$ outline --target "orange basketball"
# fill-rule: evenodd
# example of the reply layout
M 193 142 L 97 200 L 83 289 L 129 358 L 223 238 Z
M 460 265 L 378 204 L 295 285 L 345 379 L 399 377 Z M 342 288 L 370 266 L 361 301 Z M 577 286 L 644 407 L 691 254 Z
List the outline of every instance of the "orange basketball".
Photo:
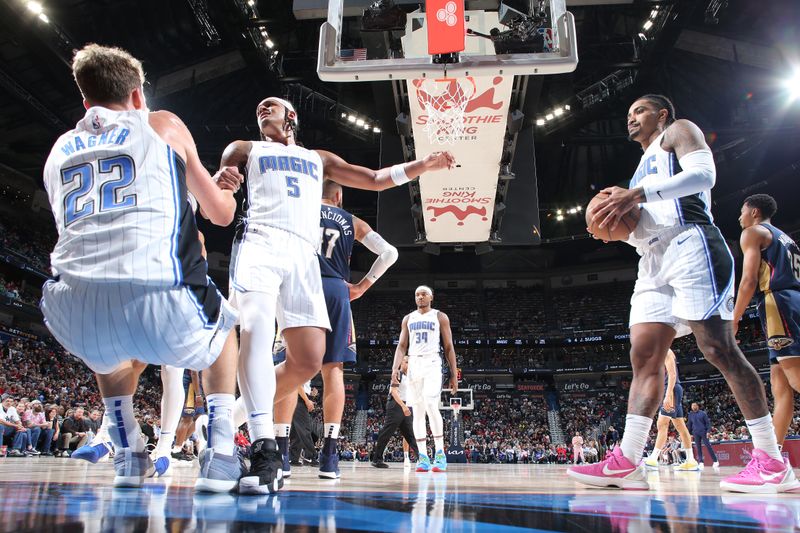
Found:
M 603 200 L 607 199 L 610 194 L 601 192 L 594 196 L 587 206 L 585 212 L 586 223 L 590 233 L 601 240 L 608 241 L 625 241 L 638 223 L 640 216 L 640 208 L 635 208 L 624 215 L 612 233 L 609 225 L 604 228 L 599 228 L 599 223 L 593 224 L 592 219 L 596 205 Z

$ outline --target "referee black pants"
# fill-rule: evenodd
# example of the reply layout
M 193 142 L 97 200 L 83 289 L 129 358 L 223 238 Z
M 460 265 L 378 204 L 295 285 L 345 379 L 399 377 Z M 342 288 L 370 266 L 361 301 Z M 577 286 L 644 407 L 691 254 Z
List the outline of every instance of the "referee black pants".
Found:
M 372 461 L 382 461 L 386 446 L 393 435 L 399 429 L 402 435 L 409 444 L 416 456 L 420 456 L 413 430 L 413 416 L 405 416 L 401 407 L 392 397 L 387 402 L 386 406 L 385 423 L 378 435 L 376 444 L 373 450 Z
M 311 460 L 316 459 L 316 450 L 312 436 L 312 420 L 309 412 L 302 398 L 298 397 L 297 403 L 293 417 L 290 432 L 290 460 L 294 462 L 300 462 L 302 452 L 306 459 Z

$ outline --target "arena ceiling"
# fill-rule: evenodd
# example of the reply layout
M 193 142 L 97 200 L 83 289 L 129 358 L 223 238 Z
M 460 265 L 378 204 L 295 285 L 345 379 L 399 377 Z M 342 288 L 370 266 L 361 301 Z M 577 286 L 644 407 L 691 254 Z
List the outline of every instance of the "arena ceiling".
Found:
M 626 246 L 610 247 L 584 240 L 582 217 L 577 214 L 557 223 L 555 211 L 585 203 L 601 187 L 626 182 L 642 152 L 626 139 L 624 116 L 633 97 L 648 92 L 662 92 L 674 98 L 679 115 L 694 120 L 707 133 L 718 164 L 718 183 L 714 191 L 715 215 L 729 239 L 739 236 L 735 219 L 742 199 L 750 192 L 772 192 L 784 207 L 776 221 L 791 229 L 800 228 L 800 214 L 788 200 L 799 197 L 800 99 L 790 103 L 783 82 L 800 63 L 800 8 L 797 1 L 752 2 L 707 0 L 633 1 L 618 3 L 567 1 L 577 21 L 580 62 L 575 73 L 533 78 L 527 87 L 526 124 L 535 129 L 537 170 L 544 244 L 536 249 L 498 249 L 484 256 L 446 253 L 434 258 L 409 251 L 401 268 L 446 271 L 515 271 L 588 261 L 632 259 Z M 28 8 L 28 0 L 6 0 L 0 4 L 0 86 L 3 98 L 0 114 L 0 174 L 26 188 L 39 183 L 43 163 L 54 139 L 82 115 L 82 105 L 68 68 L 72 48 L 91 42 L 123 46 L 145 62 L 150 106 L 179 113 L 194 134 L 202 159 L 213 168 L 224 146 L 233 139 L 255 137 L 254 106 L 264 95 L 285 93 L 288 84 L 298 84 L 377 121 L 386 132 L 394 128 L 394 109 L 386 105 L 388 82 L 361 84 L 322 83 L 314 73 L 320 20 L 297 18 L 290 0 L 259 0 L 257 27 L 266 28 L 280 55 L 271 63 L 249 39 L 245 0 L 52 0 L 41 3 L 47 22 Z M 381 152 L 378 136 L 356 136 L 344 132 L 335 122 L 304 112 L 302 138 L 306 146 L 331 150 L 356 163 L 377 166 Z M 598 102 L 545 127 L 535 125 L 536 118 L 555 106 L 575 99 L 580 92 L 596 94 Z M 346 206 L 374 225 L 376 218 L 375 194 L 348 191 Z M 659 31 L 644 41 L 638 36 L 654 9 L 667 14 Z M 358 24 L 351 24 L 351 40 L 359 45 Z

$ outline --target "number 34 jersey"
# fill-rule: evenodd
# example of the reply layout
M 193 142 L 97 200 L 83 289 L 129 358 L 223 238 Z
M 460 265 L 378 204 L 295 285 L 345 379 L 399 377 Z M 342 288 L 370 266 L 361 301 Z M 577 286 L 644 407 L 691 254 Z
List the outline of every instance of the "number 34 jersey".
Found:
M 137 110 L 116 111 L 101 107 L 91 107 L 72 130 L 59 137 L 48 157 L 44 171 L 44 182 L 55 219 L 59 238 L 51 257 L 53 275 L 96 283 L 131 282 L 135 284 L 164 287 L 184 285 L 206 285 L 207 267 L 201 255 L 197 230 L 186 187 L 184 162 L 149 125 L 149 112 Z
M 790 289 L 800 291 L 800 249 L 791 237 L 771 224 L 763 223 L 761 225 L 769 230 L 772 234 L 772 240 L 769 246 L 761 252 L 761 262 L 759 267 L 758 286 L 758 292 L 762 294 L 774 291 Z
M 284 145 L 280 143 L 263 141 L 253 141 L 247 163 L 245 187 L 245 216 L 236 233 L 239 241 L 248 230 L 266 227 L 276 228 L 293 234 L 308 242 L 316 251 L 319 247 L 320 237 L 319 217 L 322 192 L 323 170 L 321 158 L 317 152 L 295 145 Z
M 440 339 L 440 326 L 438 315 L 439 311 L 431 308 L 429 311 L 423 314 L 416 310 L 409 314 L 407 324 L 409 336 L 408 356 L 438 356 L 441 350 Z

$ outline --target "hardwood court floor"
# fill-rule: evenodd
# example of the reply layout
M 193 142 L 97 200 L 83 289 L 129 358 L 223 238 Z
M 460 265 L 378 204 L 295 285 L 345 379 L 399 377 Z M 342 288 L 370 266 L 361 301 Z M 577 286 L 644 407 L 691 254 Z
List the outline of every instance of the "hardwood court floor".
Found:
M 157 531 L 384 531 L 436 533 L 450 531 L 604 531 L 625 532 L 672 531 L 800 531 L 800 495 L 759 496 L 724 494 L 718 488 L 719 477 L 735 472 L 734 468 L 677 473 L 664 468 L 650 475 L 650 492 L 589 489 L 579 486 L 564 475 L 565 467 L 545 465 L 451 465 L 447 474 L 416 473 L 396 464 L 382 471 L 364 463 L 341 462 L 342 478 L 337 481 L 318 479 L 315 468 L 295 468 L 279 496 L 195 495 L 191 488 L 198 467 L 178 462 L 169 478 L 148 480 L 142 489 L 110 489 L 113 467 L 107 460 L 94 465 L 70 459 L 46 458 L 1 458 L 0 463 L 0 531 Z

